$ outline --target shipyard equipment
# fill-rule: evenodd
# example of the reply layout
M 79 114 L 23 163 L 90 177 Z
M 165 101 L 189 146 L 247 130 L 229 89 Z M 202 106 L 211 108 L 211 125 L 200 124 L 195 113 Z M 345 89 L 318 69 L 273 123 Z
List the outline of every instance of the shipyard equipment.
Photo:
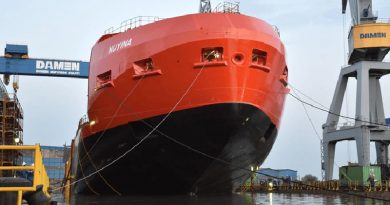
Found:
M 325 173 L 325 180 L 331 180 L 333 176 L 333 171 L 336 143 L 345 140 L 355 140 L 358 154 L 358 164 L 361 166 L 370 166 L 370 141 L 375 141 L 376 145 L 377 159 L 378 164 L 387 165 L 389 161 L 388 154 L 388 146 L 390 142 L 390 129 L 385 123 L 383 103 L 379 78 L 390 73 L 390 63 L 382 62 L 390 48 L 390 22 L 387 20 L 379 19 L 372 9 L 372 0 L 349 0 L 352 19 L 352 25 L 348 39 L 349 41 L 349 54 L 348 61 L 349 65 L 341 69 L 327 120 L 323 127 L 323 139 L 322 146 L 324 154 L 322 161 L 322 168 Z M 339 118 L 344 96 L 349 77 L 357 78 L 356 107 L 356 111 L 355 122 L 353 126 L 343 127 L 338 126 Z M 342 12 L 345 13 L 347 6 L 347 0 L 342 0 Z
M 9 80 L 9 75 L 18 75 L 41 76 L 63 77 L 82 78 L 88 78 L 89 62 L 78 61 L 70 60 L 46 59 L 34 58 L 29 58 L 27 45 L 19 45 L 7 44 L 5 49 L 5 53 L 3 57 L 0 56 L 0 74 L 4 74 L 5 84 L 9 85 L 8 84 Z
M 63 77 L 79 78 L 81 79 L 88 78 L 89 63 L 80 61 L 49 59 L 35 59 L 29 58 L 27 45 L 19 45 L 7 44 L 5 49 L 4 56 L 0 57 L 0 74 L 3 74 L 4 84 L 0 80 L 0 205 L 5 204 L 22 204 L 22 193 L 24 198 L 30 204 L 44 204 L 48 202 L 50 197 L 49 188 L 49 179 L 42 161 L 42 153 L 39 145 L 31 146 L 23 146 L 23 111 L 16 94 L 19 87 L 18 82 L 18 75 L 42 76 Z M 32 166 L 22 166 L 22 156 L 26 153 L 32 153 L 30 164 L 32 161 Z M 5 85 L 10 84 L 10 75 L 14 76 L 12 86 L 14 90 L 13 94 L 8 93 Z M 32 178 L 22 176 L 21 172 L 28 172 L 32 174 Z
M 4 52 L 4 56 L 0 57 L 0 74 L 3 74 L 4 84 L 0 81 L 0 145 L 23 145 L 23 111 L 16 95 L 16 93 L 19 87 L 18 82 L 18 75 L 43 76 L 82 78 L 88 78 L 88 73 L 89 63 L 87 62 L 67 60 L 45 59 L 35 59 L 29 58 L 28 49 L 27 45 L 21 45 L 7 44 Z M 21 153 L 16 150 L 0 150 L 0 166 L 13 166 L 17 164 L 21 164 L 20 159 Z M 13 85 L 14 94 L 8 93 L 4 85 L 8 85 L 10 81 L 10 75 L 14 75 Z M 0 171 L 0 177 L 5 176 L 12 175 L 11 171 Z
M 375 181 L 381 182 L 381 167 L 379 166 L 367 166 L 352 165 L 348 166 L 343 166 L 339 168 L 339 176 L 340 182 L 342 186 L 347 186 L 349 182 L 356 182 L 358 186 L 368 186 L 369 182 L 367 179 L 370 177 L 373 177 Z
M 50 200 L 51 195 L 49 188 L 49 179 L 45 168 L 43 164 L 42 155 L 41 149 L 39 144 L 35 144 L 37 145 L 26 146 L 0 145 L 0 150 L 5 151 L 17 151 L 19 152 L 28 150 L 34 152 L 34 163 L 30 166 L 13 165 L 11 166 L 0 166 L 0 171 L 17 171 L 20 173 L 10 177 L 0 177 L 0 205 L 8 205 L 12 204 L 21 205 L 22 203 L 22 198 L 27 201 L 27 203 L 31 205 L 42 204 L 47 204 Z M 21 172 L 31 173 L 31 178 L 22 176 Z

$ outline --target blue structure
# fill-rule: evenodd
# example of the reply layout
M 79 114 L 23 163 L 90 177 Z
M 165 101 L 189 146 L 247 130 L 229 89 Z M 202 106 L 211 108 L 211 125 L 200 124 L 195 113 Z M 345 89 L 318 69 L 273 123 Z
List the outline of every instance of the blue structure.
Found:
M 42 153 L 43 157 L 43 163 L 44 165 L 50 180 L 62 180 L 64 177 L 65 172 L 64 169 L 67 158 L 67 152 L 69 149 L 62 146 L 58 147 L 59 146 L 41 146 Z M 34 162 L 32 152 L 24 152 L 23 155 L 23 161 L 27 163 L 28 166 Z
M 387 118 L 385 121 L 386 124 L 389 125 L 390 125 L 390 118 Z
M 27 45 L 17 45 L 7 44 L 5 50 L 5 56 L 0 58 L 0 74 L 11 75 L 19 75 L 42 76 L 64 77 L 81 78 L 88 78 L 89 70 L 89 62 L 78 61 L 68 60 L 44 59 L 33 59 L 28 57 L 28 50 Z
M 262 180 L 266 180 L 269 178 L 275 177 L 276 178 L 289 178 L 292 180 L 297 180 L 297 171 L 289 169 L 281 169 L 277 170 L 275 169 L 266 168 L 258 170 L 257 177 L 258 179 Z
M 11 56 L 15 54 L 26 55 L 28 55 L 28 49 L 27 45 L 19 45 L 7 44 L 5 49 L 5 53 L 11 55 Z

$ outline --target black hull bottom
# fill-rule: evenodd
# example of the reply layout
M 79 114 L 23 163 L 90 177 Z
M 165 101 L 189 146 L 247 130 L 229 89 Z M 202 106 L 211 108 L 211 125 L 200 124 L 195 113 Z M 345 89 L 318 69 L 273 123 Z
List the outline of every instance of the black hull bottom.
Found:
M 262 163 L 270 151 L 277 135 L 277 130 L 268 117 L 262 111 L 251 105 L 232 103 L 226 103 L 201 107 L 197 108 L 174 112 L 169 117 L 158 129 L 136 148 L 114 164 L 95 175 L 74 185 L 72 190 L 77 194 L 85 194 L 92 193 L 105 195 L 116 193 L 113 189 L 122 194 L 186 194 L 191 192 L 196 193 L 230 193 L 237 188 L 250 176 L 250 172 L 237 167 L 243 167 L 247 169 Z M 90 136 L 83 141 L 76 142 L 73 165 L 82 165 L 74 167 L 73 171 L 76 175 L 76 180 L 84 177 L 114 160 L 132 147 L 151 131 L 153 126 L 157 125 L 165 116 L 160 116 L 131 123 L 108 130 L 104 134 L 100 133 Z M 195 152 L 168 139 L 164 134 L 173 138 L 202 152 L 231 163 L 230 166 Z M 85 150 L 90 150 L 94 146 L 87 156 Z

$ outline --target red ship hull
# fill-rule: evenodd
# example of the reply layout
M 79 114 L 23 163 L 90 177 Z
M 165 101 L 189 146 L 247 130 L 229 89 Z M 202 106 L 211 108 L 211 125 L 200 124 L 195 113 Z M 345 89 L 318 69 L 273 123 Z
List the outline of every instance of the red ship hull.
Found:
M 163 20 L 121 33 L 103 36 L 92 50 L 90 69 L 88 114 L 90 122 L 81 126 L 76 139 L 73 164 L 77 164 L 73 171 L 78 179 L 85 177 L 119 157 L 152 131 L 153 127 L 159 126 L 150 136 L 135 149 L 120 160 L 92 177 L 78 183 L 74 187 L 75 192 L 80 193 L 90 192 L 102 194 L 110 191 L 124 193 L 152 193 L 225 192 L 234 190 L 251 174 L 239 167 L 248 168 L 262 163 L 271 149 L 279 126 L 287 88 L 287 70 L 283 45 L 273 28 L 261 20 L 237 14 L 210 13 L 189 15 Z M 210 155 L 230 163 L 230 166 L 216 161 Z M 195 151 L 206 153 L 208 157 Z

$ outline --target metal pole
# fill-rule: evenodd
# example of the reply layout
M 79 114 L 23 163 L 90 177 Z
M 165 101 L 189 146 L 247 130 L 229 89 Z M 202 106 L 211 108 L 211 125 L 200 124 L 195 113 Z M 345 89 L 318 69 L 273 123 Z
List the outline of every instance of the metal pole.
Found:
M 16 197 L 18 197 L 17 201 L 17 205 L 22 205 L 22 192 L 20 189 L 18 192 L 18 196 Z

